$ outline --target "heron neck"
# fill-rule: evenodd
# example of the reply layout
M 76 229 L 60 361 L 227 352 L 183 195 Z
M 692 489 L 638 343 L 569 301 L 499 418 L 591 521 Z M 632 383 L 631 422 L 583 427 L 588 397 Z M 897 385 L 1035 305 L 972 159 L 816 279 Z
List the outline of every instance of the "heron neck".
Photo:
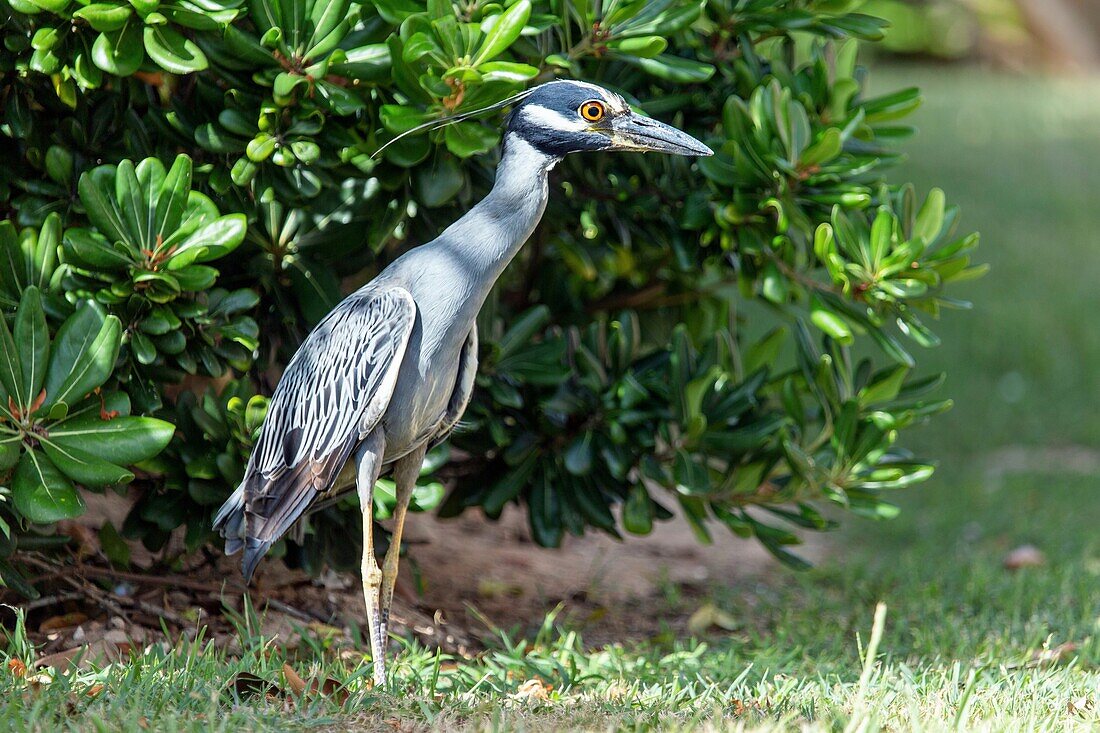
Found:
M 448 230 L 444 237 L 451 246 L 461 249 L 471 275 L 485 295 L 532 234 L 544 212 L 548 197 L 548 172 L 559 159 L 542 153 L 514 133 L 508 133 L 505 139 L 504 150 L 493 187 L 489 194 Z

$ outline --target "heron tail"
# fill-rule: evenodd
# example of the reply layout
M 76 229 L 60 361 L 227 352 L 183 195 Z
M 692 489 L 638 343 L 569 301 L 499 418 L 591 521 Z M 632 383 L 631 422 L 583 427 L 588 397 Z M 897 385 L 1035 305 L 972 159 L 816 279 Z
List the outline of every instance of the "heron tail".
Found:
M 230 556 L 243 548 L 246 535 L 245 510 L 245 493 L 243 482 L 222 506 L 214 517 L 213 528 L 220 533 L 225 540 L 225 553 Z

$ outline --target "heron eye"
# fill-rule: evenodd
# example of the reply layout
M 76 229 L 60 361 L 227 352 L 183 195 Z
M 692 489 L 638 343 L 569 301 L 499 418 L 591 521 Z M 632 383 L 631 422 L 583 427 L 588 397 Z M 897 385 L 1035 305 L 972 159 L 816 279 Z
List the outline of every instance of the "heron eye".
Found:
M 594 100 L 585 102 L 580 106 L 579 111 L 580 115 L 586 120 L 592 122 L 596 122 L 602 119 L 605 114 L 605 106 L 600 102 Z

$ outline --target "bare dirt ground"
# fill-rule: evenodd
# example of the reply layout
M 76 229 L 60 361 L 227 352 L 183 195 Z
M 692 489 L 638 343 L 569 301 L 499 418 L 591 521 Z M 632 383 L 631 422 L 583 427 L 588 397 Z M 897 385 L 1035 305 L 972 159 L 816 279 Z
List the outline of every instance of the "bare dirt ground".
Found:
M 714 584 L 753 586 L 763 574 L 787 571 L 757 543 L 736 538 L 721 527 L 712 527 L 714 543 L 701 545 L 686 521 L 679 517 L 656 525 L 652 535 L 641 537 L 626 535 L 622 541 L 596 531 L 579 538 L 567 536 L 560 549 L 545 549 L 533 544 L 521 510 L 511 506 L 499 522 L 489 522 L 473 511 L 447 522 L 426 516 L 415 516 L 409 521 L 410 558 L 403 571 L 406 590 L 413 590 L 411 566 L 415 565 L 423 576 L 419 597 L 406 591 L 401 600 L 419 610 L 442 609 L 446 618 L 462 621 L 467 628 L 477 628 L 476 610 L 494 624 L 505 628 L 538 626 L 545 614 L 560 603 L 573 625 L 581 627 L 589 644 L 651 637 L 666 629 L 675 633 L 686 627 L 686 615 L 670 615 L 667 594 L 692 597 Z M 824 547 L 819 541 L 802 549 L 811 559 L 820 555 Z
M 702 545 L 682 518 L 657 524 L 651 536 L 617 539 L 601 533 L 566 538 L 561 549 L 543 549 L 532 543 L 522 511 L 511 506 L 497 523 L 473 511 L 446 522 L 429 515 L 411 515 L 406 528 L 407 547 L 394 601 L 394 632 L 411 632 L 423 642 L 459 654 L 476 653 L 496 628 L 531 634 L 558 605 L 571 628 L 580 629 L 588 645 L 687 634 L 690 617 L 707 588 L 720 584 L 750 592 L 767 574 L 788 572 L 756 543 L 739 539 L 715 525 L 712 545 Z M 242 609 L 244 592 L 235 561 L 212 551 L 171 572 L 135 544 L 132 572 L 113 570 L 100 558 L 94 531 L 107 518 L 118 527 L 129 503 L 124 498 L 108 496 L 90 506 L 80 525 L 66 528 L 82 545 L 75 568 L 40 567 L 47 586 L 41 599 L 27 603 L 7 595 L 1 600 L 23 606 L 28 612 L 28 626 L 47 655 L 91 647 L 110 655 L 122 643 L 141 643 L 159 637 L 162 622 L 175 632 L 193 636 L 204 625 L 215 640 L 230 647 L 238 643 L 224 609 Z M 248 594 L 261 616 L 263 633 L 293 648 L 304 630 L 326 636 L 337 645 L 354 648 L 352 627 L 366 623 L 358 575 L 328 572 L 315 580 L 277 560 L 266 560 Z M 821 558 L 827 541 L 810 535 L 800 553 L 812 561 Z

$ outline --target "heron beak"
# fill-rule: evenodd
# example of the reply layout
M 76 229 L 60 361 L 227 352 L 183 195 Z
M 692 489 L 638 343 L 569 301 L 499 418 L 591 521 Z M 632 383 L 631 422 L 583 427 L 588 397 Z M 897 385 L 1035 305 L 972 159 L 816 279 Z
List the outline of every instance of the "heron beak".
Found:
M 651 118 L 641 116 L 632 112 L 612 119 L 609 133 L 613 150 L 649 152 L 659 152 L 687 156 L 710 156 L 714 153 L 709 147 L 691 136 L 675 128 Z

